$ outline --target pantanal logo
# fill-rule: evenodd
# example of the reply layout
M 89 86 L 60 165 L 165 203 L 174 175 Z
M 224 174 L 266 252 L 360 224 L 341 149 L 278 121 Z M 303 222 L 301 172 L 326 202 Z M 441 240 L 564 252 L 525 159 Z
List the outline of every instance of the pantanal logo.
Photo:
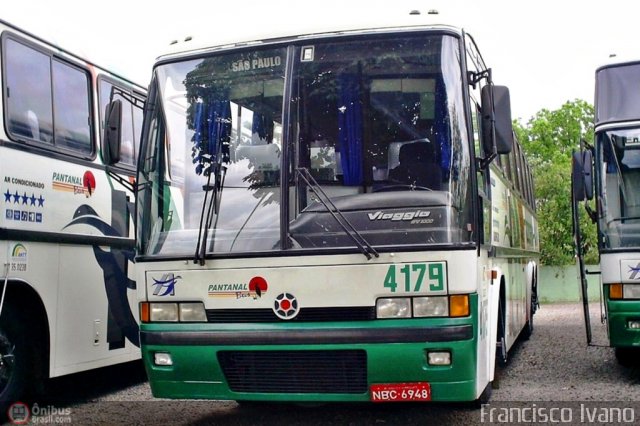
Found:
M 26 247 L 22 244 L 18 243 L 13 248 L 11 256 L 15 259 L 26 260 L 27 256 L 27 251 Z

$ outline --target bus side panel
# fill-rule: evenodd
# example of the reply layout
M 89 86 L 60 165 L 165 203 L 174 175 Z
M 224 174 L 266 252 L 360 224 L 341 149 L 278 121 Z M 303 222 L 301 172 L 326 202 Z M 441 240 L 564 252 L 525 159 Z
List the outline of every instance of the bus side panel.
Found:
M 122 254 L 122 250 L 94 243 L 82 245 L 65 245 L 60 248 L 60 263 L 66 266 L 59 271 L 60 293 L 68 296 L 61 300 L 58 307 L 59 327 L 58 333 L 60 337 L 55 348 L 58 362 L 54 370 L 63 374 L 138 358 L 137 323 L 135 319 L 135 283 L 129 276 L 131 255 Z M 121 191 L 115 190 L 105 173 L 95 171 L 95 188 L 90 196 L 67 195 L 68 201 L 65 207 L 59 209 L 62 216 L 68 217 L 68 222 L 63 229 L 70 232 L 95 236 L 127 236 L 126 222 L 129 220 L 125 194 Z M 86 173 L 83 167 L 78 167 L 76 174 Z
M 3 228 L 22 232 L 25 240 L 8 243 L 7 253 L 15 267 L 9 274 L 10 279 L 24 280 L 40 294 L 50 322 L 50 369 L 52 377 L 136 358 L 140 353 L 132 342 L 138 343 L 132 327 L 136 323 L 131 308 L 135 306 L 135 282 L 128 279 L 129 260 L 113 248 L 99 244 L 100 238 L 129 235 L 122 223 L 128 213 L 123 192 L 115 190 L 104 172 L 87 164 L 79 164 L 9 148 L 3 148 L 0 183 L 3 205 L 0 223 Z M 108 281 L 117 288 L 115 294 L 109 294 Z M 78 241 L 76 236 L 85 236 L 96 240 Z M 127 328 L 127 334 L 123 330 L 123 323 Z
M 480 395 L 488 383 L 493 380 L 495 353 L 495 316 L 492 312 L 492 305 L 497 302 L 492 303 L 493 287 L 491 277 L 491 268 L 486 250 L 481 250 L 477 268 L 478 274 L 477 278 L 478 284 L 478 337 L 477 354 L 478 364 L 476 384 L 476 396 Z

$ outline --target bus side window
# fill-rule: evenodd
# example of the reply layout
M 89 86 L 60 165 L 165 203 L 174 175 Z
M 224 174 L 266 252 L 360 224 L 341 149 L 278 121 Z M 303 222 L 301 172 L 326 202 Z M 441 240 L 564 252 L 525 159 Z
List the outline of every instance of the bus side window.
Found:
M 89 91 L 89 79 L 86 72 L 62 62 L 53 60 L 53 84 L 55 120 L 55 145 L 61 147 L 85 154 L 91 154 L 93 150 L 91 137 Z
M 22 140 L 51 141 L 53 136 L 51 70 L 50 58 L 45 54 L 15 40 L 7 38 L 4 44 L 3 58 L 5 70 L 4 89 L 6 96 L 6 125 L 11 135 Z

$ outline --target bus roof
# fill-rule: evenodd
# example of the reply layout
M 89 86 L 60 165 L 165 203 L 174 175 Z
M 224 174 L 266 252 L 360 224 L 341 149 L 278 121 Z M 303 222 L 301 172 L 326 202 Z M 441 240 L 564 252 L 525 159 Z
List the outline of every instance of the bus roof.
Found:
M 596 69 L 596 73 L 603 69 L 615 67 L 619 66 L 634 65 L 640 63 L 640 55 L 616 55 L 611 57 L 607 60 L 601 63 Z
M 436 23 L 441 19 L 437 13 L 430 12 L 417 15 L 405 14 L 405 16 L 376 19 L 370 19 L 366 17 L 355 17 L 347 22 L 318 23 L 302 22 L 298 20 L 291 20 L 286 22 L 286 26 L 269 25 L 268 30 L 258 30 L 242 28 L 238 31 L 215 34 L 210 33 L 202 35 L 195 34 L 186 37 L 181 41 L 173 41 L 167 52 L 156 59 L 160 62 L 185 55 L 189 55 L 230 48 L 266 44 L 283 41 L 300 40 L 351 34 L 389 32 L 403 30 L 438 29 L 444 30 L 458 34 L 462 34 L 462 29 L 454 26 Z
M 34 34 L 0 18 L 0 26 L 4 26 L 11 30 L 29 37 L 53 50 L 57 50 L 61 54 L 63 54 L 78 61 L 83 62 L 102 71 L 110 74 L 110 75 L 135 86 L 138 90 L 143 91 L 148 90 L 143 85 L 128 78 L 106 67 L 101 66 L 79 55 L 69 51 L 66 49 L 51 41 L 46 40 L 39 36 Z M 0 27 L 0 33 L 3 31 Z

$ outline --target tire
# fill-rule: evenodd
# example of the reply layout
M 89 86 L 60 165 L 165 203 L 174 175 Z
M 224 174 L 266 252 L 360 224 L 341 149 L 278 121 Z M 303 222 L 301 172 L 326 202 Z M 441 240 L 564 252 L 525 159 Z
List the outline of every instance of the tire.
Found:
M 501 297 L 499 301 L 498 316 L 498 325 L 496 347 L 496 361 L 499 366 L 505 366 L 508 362 L 508 353 L 506 343 L 506 320 L 505 313 L 506 311 L 503 297 Z
M 629 368 L 635 366 L 640 365 L 640 360 L 638 360 L 638 356 L 640 356 L 640 349 L 633 347 L 616 347 L 615 350 L 615 355 L 618 362 L 621 366 Z
M 529 340 L 533 333 L 534 329 L 534 303 L 532 299 L 531 306 L 530 315 L 522 331 L 522 338 L 525 340 Z
M 34 355 L 28 341 L 28 329 L 24 318 L 6 305 L 0 318 L 0 412 L 4 413 L 10 405 L 23 397 L 33 382 L 33 365 Z
M 525 340 L 529 340 L 533 333 L 534 329 L 534 316 L 536 311 L 538 307 L 537 292 L 537 284 L 536 275 L 534 275 L 532 287 L 531 301 L 530 306 L 530 314 L 528 319 L 522 332 L 522 338 Z

